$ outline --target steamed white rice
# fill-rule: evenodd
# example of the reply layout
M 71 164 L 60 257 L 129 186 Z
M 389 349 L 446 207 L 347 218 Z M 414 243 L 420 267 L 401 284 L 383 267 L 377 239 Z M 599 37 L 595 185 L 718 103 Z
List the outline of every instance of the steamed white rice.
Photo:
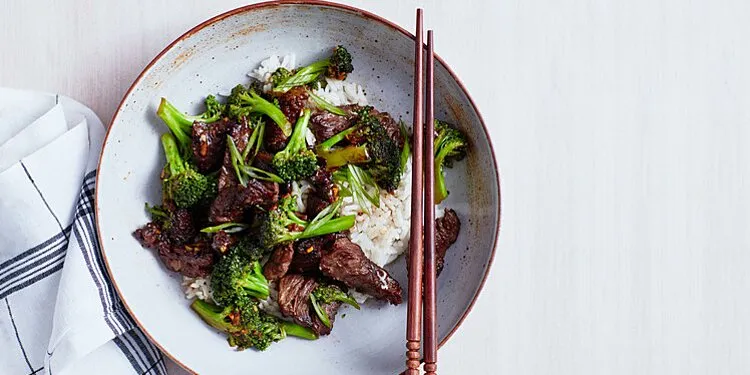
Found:
M 359 245 L 367 257 L 381 267 L 391 263 L 407 250 L 410 226 L 411 186 L 410 160 L 406 167 L 399 187 L 392 193 L 381 190 L 379 207 L 374 207 L 367 201 L 368 207 L 361 207 L 350 197 L 344 198 L 341 210 L 341 215 L 356 215 L 355 225 L 350 231 L 350 240 Z M 357 82 L 335 80 L 326 78 L 327 87 L 315 89 L 315 93 L 337 106 L 352 104 L 367 105 L 368 103 L 364 89 Z M 264 83 L 264 91 L 272 89 L 269 81 L 271 74 L 280 66 L 291 70 L 296 67 L 296 55 L 290 54 L 282 57 L 275 55 L 263 60 L 258 67 L 247 75 Z M 211 299 L 210 280 L 206 278 L 192 278 L 184 277 L 183 284 L 186 298 Z M 292 183 L 293 192 L 298 198 L 297 203 L 300 210 L 304 211 L 311 184 L 305 181 Z M 259 307 L 271 314 L 281 316 L 275 299 L 277 293 L 275 285 L 271 285 L 271 298 L 260 302 Z M 352 291 L 350 293 L 360 304 L 367 299 L 366 295 Z M 306 137 L 309 144 L 313 144 L 315 140 L 310 131 Z M 365 209 L 371 213 L 365 213 Z M 441 214 L 441 210 L 435 213 Z

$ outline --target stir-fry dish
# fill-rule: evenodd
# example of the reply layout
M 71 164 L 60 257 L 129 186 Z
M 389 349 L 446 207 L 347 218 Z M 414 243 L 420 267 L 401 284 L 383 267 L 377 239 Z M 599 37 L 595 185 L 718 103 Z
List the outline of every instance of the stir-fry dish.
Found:
M 408 250 L 411 182 L 410 163 L 410 127 L 368 104 L 363 88 L 346 77 L 354 70 L 350 53 L 342 46 L 335 47 L 330 57 L 299 68 L 293 56 L 272 56 L 251 72 L 252 83 L 238 85 L 223 95 L 205 97 L 205 112 L 189 116 L 163 98 L 156 112 L 169 130 L 160 137 L 167 163 L 161 172 L 162 201 L 154 205 L 145 204 L 152 221 L 133 233 L 143 246 L 156 252 L 166 268 L 183 276 L 183 287 L 194 311 L 209 325 L 227 334 L 229 344 L 239 349 L 252 348 L 263 350 L 289 335 L 312 340 L 331 333 L 337 313 L 344 308 L 360 309 L 368 297 L 397 305 L 403 302 L 402 288 L 384 267 Z M 442 121 L 435 121 L 435 204 L 439 204 L 449 195 L 444 171 L 467 154 L 467 138 L 454 126 Z M 451 209 L 439 209 L 436 227 L 438 274 L 442 270 L 446 251 L 457 239 L 460 228 L 459 216 Z

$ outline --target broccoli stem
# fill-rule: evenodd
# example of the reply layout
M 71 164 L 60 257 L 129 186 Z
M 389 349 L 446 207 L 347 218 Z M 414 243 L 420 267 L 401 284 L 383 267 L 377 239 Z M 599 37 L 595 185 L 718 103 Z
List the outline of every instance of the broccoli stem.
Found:
M 331 328 L 332 325 L 330 319 L 327 314 L 324 308 L 318 304 L 317 300 L 314 294 L 311 293 L 309 297 L 314 310 L 316 314 L 321 321 L 326 327 Z
M 308 84 L 314 82 L 321 74 L 325 72 L 330 63 L 330 59 L 324 59 L 299 69 L 295 74 L 287 78 L 278 84 L 273 90 L 275 92 L 283 93 L 294 87 Z
M 349 296 L 345 296 L 347 297 L 339 297 L 334 299 L 336 300 L 345 303 L 353 307 L 358 310 L 360 310 L 360 306 L 358 302 L 353 298 Z
M 253 264 L 254 272 L 248 277 L 237 282 L 240 286 L 247 290 L 250 295 L 256 298 L 263 300 L 269 298 L 269 285 L 267 280 L 263 274 L 262 269 L 259 262 L 255 261 Z
M 145 207 L 146 211 L 150 213 L 152 215 L 152 219 L 155 218 L 159 218 L 163 220 L 169 218 L 169 215 L 165 210 L 158 206 L 152 206 L 147 203 L 145 203 Z
M 434 200 L 434 204 L 438 204 L 442 202 L 447 197 L 449 193 L 446 186 L 445 181 L 443 170 L 443 162 L 446 156 L 452 150 L 449 148 L 443 148 L 438 153 L 435 158 L 434 163 L 434 179 L 435 183 L 434 194 L 435 198 Z
M 294 130 L 289 140 L 287 145 L 283 151 L 284 153 L 295 154 L 301 150 L 306 147 L 306 139 L 305 137 L 311 115 L 311 111 L 309 108 L 305 108 L 302 116 L 300 116 L 294 128 Z
M 191 304 L 191 309 L 197 313 L 207 324 L 217 329 L 227 333 L 233 333 L 237 328 L 229 322 L 226 322 L 227 312 L 225 308 L 212 304 L 196 298 Z
M 252 108 L 251 112 L 257 112 L 265 114 L 277 124 L 283 132 L 285 136 L 289 136 L 292 132 L 291 125 L 282 111 L 272 103 L 263 98 L 254 91 L 250 91 L 249 93 L 244 93 L 239 96 L 241 100 Z
M 187 115 L 182 113 L 165 98 L 162 98 L 156 114 L 161 118 L 183 147 L 183 148 L 190 144 L 191 140 L 190 134 L 193 121 L 190 120 Z
M 340 132 L 334 135 L 328 139 L 323 142 L 317 147 L 319 151 L 328 151 L 339 142 L 346 138 L 351 133 L 358 129 L 358 126 L 353 126 Z
M 301 338 L 309 340 L 314 340 L 318 339 L 318 335 L 311 329 L 306 327 L 301 326 L 297 324 L 285 321 L 282 321 L 282 326 L 284 330 L 287 335 Z
M 164 133 L 161 138 L 162 144 L 165 154 L 167 162 L 168 167 L 171 175 L 176 175 L 184 171 L 185 167 L 184 163 L 180 154 L 179 148 L 176 141 L 175 136 L 169 133 Z
M 403 139 L 404 145 L 401 152 L 400 159 L 401 171 L 404 172 L 409 157 L 411 152 L 410 147 L 410 142 L 408 133 L 406 129 L 404 121 L 399 121 L 400 131 Z
M 348 164 L 359 164 L 369 162 L 370 160 L 365 144 L 360 146 L 349 146 L 332 150 L 320 150 L 317 155 L 326 161 L 326 167 L 330 169 L 342 166 Z

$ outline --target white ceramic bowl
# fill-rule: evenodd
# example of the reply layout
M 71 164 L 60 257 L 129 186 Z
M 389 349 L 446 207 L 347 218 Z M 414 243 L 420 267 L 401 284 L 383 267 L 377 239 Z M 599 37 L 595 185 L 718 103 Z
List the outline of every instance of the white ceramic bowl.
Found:
M 313 342 L 290 338 L 273 345 L 265 352 L 248 351 L 237 352 L 228 346 L 224 336 L 204 324 L 190 309 L 181 289 L 181 277 L 166 270 L 153 251 L 142 248 L 132 235 L 133 230 L 149 221 L 142 204 L 160 200 L 159 170 L 164 162 L 158 136 L 167 130 L 155 114 L 159 99 L 164 96 L 185 111 L 199 110 L 204 95 L 220 92 L 240 82 L 248 83 L 247 73 L 270 54 L 296 53 L 300 66 L 326 55 L 332 46 L 342 43 L 353 53 L 355 71 L 349 78 L 364 85 L 371 105 L 407 120 L 411 120 L 413 81 L 413 35 L 378 16 L 351 7 L 319 2 L 257 4 L 231 11 L 204 22 L 177 39 L 152 61 L 127 92 L 110 126 L 102 153 L 97 182 L 96 212 L 102 249 L 109 271 L 122 300 L 143 331 L 169 356 L 188 370 L 202 374 L 247 374 L 258 368 L 276 374 L 396 374 L 404 368 L 406 303 L 396 307 L 369 301 L 361 311 L 345 310 L 346 317 L 338 317 L 333 334 Z M 458 211 L 462 224 L 458 241 L 448 252 L 445 269 L 439 279 L 438 312 L 440 341 L 445 342 L 466 316 L 482 286 L 493 256 L 499 228 L 500 204 L 497 166 L 486 129 L 476 108 L 466 91 L 442 60 L 438 59 L 435 74 L 437 116 L 459 125 L 468 135 L 471 145 L 468 158 L 449 172 L 448 183 L 451 192 L 446 205 Z M 408 286 L 403 258 L 388 267 L 404 289 Z

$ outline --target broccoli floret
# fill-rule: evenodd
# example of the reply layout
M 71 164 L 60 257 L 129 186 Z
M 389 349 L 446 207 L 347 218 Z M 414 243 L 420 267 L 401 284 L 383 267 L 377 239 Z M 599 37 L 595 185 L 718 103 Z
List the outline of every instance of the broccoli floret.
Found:
M 329 77 L 342 80 L 345 79 L 347 74 L 353 72 L 352 58 L 348 51 L 342 46 L 336 46 L 333 51 L 332 55 L 328 58 L 318 61 L 299 69 L 292 75 L 282 80 L 278 83 L 274 83 L 273 91 L 277 93 L 283 93 L 294 87 L 298 86 L 307 85 L 316 82 L 324 72 Z
M 273 342 L 277 342 L 286 337 L 286 333 L 283 323 L 278 319 L 259 310 L 257 306 L 250 301 L 246 301 L 239 304 L 225 307 L 218 306 L 202 300 L 196 299 L 191 305 L 192 309 L 209 325 L 227 334 L 230 346 L 240 349 L 253 348 L 262 351 L 268 348 Z
M 295 126 L 294 131 L 289 139 L 287 146 L 273 157 L 272 164 L 276 171 L 279 177 L 286 181 L 294 181 L 306 178 L 312 176 L 318 168 L 317 162 L 317 158 L 314 152 L 307 148 L 306 141 L 306 134 L 311 113 L 310 109 L 305 109 L 302 116 L 298 120 Z
M 211 276 L 211 284 L 213 291 L 213 297 L 216 302 L 223 306 L 227 306 L 232 305 L 250 298 L 266 299 L 269 295 L 269 288 L 267 279 L 264 276 L 260 264 L 257 260 L 253 260 L 249 253 L 235 246 L 226 253 L 215 265 Z
M 330 150 L 318 149 L 318 156 L 324 159 L 328 168 L 333 168 L 348 164 L 359 164 L 369 173 L 380 187 L 390 191 L 395 190 L 399 185 L 402 171 L 401 164 L 401 150 L 396 143 L 389 137 L 387 132 L 378 119 L 370 114 L 372 107 L 366 107 L 359 111 L 359 116 L 354 131 L 359 133 L 356 138 L 365 140 L 364 145 L 350 146 Z M 351 128 L 342 132 L 352 132 Z
M 175 138 L 171 133 L 164 133 L 161 138 L 167 161 L 163 175 L 163 192 L 166 198 L 173 200 L 176 206 L 182 208 L 188 208 L 202 201 L 211 183 L 207 177 L 199 173 L 181 157 Z
M 341 201 L 337 201 L 324 209 L 310 222 L 305 221 L 296 216 L 295 212 L 297 208 L 295 196 L 289 195 L 281 199 L 275 208 L 266 213 L 260 220 L 260 243 L 263 248 L 269 249 L 279 244 L 301 239 L 309 238 L 342 231 L 351 228 L 354 224 L 355 215 L 351 215 L 334 218 L 341 207 Z
M 280 128 L 286 136 L 290 135 L 292 131 L 291 125 L 284 114 L 278 106 L 261 97 L 254 89 L 249 90 L 241 85 L 237 85 L 232 91 L 230 96 L 227 101 L 226 113 L 228 117 L 238 120 L 248 117 L 250 114 L 257 113 L 265 115 L 272 119 Z
M 347 51 L 345 47 L 339 45 L 334 48 L 334 50 L 329 60 L 331 64 L 327 67 L 326 76 L 340 80 L 346 80 L 347 74 L 353 72 L 352 58 L 351 54 Z
M 357 309 L 360 309 L 360 307 L 356 300 L 355 300 L 347 294 L 337 286 L 332 284 L 320 284 L 312 293 L 321 304 L 327 304 L 332 303 L 336 301 L 348 304 L 352 306 Z
M 177 139 L 183 154 L 187 154 L 190 149 L 192 129 L 193 124 L 197 121 L 207 123 L 218 121 L 221 117 L 224 107 L 221 103 L 219 103 L 213 95 L 208 95 L 205 100 L 206 111 L 198 115 L 188 115 L 181 112 L 169 102 L 166 98 L 162 98 L 159 106 L 157 110 L 157 114 L 165 123 Z
M 320 284 L 310 295 L 310 300 L 314 311 L 321 321 L 326 327 L 331 328 L 332 323 L 331 323 L 330 318 L 322 305 L 329 304 L 337 301 L 349 304 L 357 309 L 361 309 L 359 305 L 356 301 L 341 290 L 341 289 L 334 285 Z
M 236 251 L 242 254 L 250 261 L 259 261 L 268 254 L 268 251 L 261 246 L 256 238 L 249 236 L 242 236 L 238 241 L 232 248 Z
M 283 67 L 279 67 L 276 71 L 273 72 L 270 79 L 273 86 L 275 87 L 290 77 L 292 74 L 290 71 Z
M 444 167 L 452 167 L 454 161 L 462 160 L 466 155 L 468 144 L 466 137 L 460 131 L 453 127 L 449 123 L 439 120 L 435 120 L 434 124 L 435 132 L 437 135 L 434 141 L 434 149 L 435 155 L 434 159 L 435 205 L 441 202 L 447 197 L 449 193 L 445 184 Z

